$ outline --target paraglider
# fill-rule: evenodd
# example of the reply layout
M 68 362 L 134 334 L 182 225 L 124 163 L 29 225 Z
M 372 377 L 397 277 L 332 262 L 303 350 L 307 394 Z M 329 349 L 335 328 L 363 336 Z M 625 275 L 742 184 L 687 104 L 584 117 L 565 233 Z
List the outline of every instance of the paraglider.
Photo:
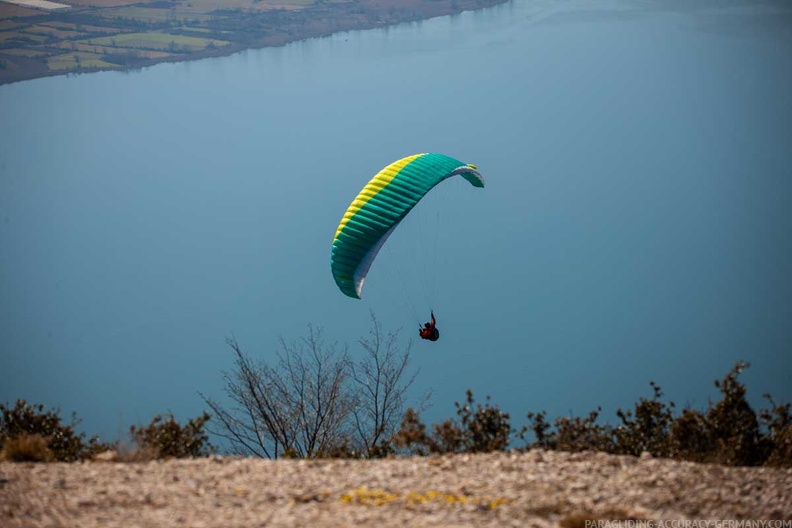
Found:
M 460 175 L 475 187 L 484 187 L 484 182 L 475 165 L 467 164 L 446 155 L 435 153 L 422 153 L 403 158 L 385 167 L 370 180 L 348 207 L 341 220 L 334 237 L 331 254 L 331 271 L 340 291 L 349 297 L 360 299 L 367 274 L 376 256 L 391 233 L 422 198 L 439 183 L 451 177 Z
M 419 336 L 423 339 L 433 341 L 437 341 L 440 336 L 438 329 L 436 327 L 436 320 L 432 310 L 431 315 L 431 321 L 424 324 L 424 327 L 419 329 Z

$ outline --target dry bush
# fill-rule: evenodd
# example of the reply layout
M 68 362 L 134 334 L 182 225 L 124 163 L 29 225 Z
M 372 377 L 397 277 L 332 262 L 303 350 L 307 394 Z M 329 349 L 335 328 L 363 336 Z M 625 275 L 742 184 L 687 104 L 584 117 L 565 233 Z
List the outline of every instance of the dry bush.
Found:
M 36 434 L 25 434 L 8 439 L 4 444 L 0 459 L 12 462 L 49 462 L 53 460 L 54 456 L 52 452 L 48 447 L 46 439 L 40 435 Z
M 21 399 L 16 401 L 14 406 L 0 404 L 0 449 L 5 449 L 5 445 L 21 437 L 30 436 L 38 436 L 44 440 L 47 448 L 51 454 L 50 460 L 68 462 L 89 459 L 96 453 L 107 449 L 107 444 L 101 443 L 95 436 L 86 440 L 84 433 L 76 433 L 75 429 L 80 422 L 73 413 L 70 425 L 62 423 L 59 408 L 46 411 L 44 405 L 40 404 L 31 405 Z
M 213 447 L 209 441 L 208 435 L 204 428 L 205 424 L 210 420 L 210 415 L 204 411 L 202 416 L 190 420 L 186 425 L 182 426 L 172 414 L 160 415 L 153 418 L 147 427 L 130 426 L 130 437 L 134 440 L 135 448 L 126 451 L 123 456 L 128 460 L 139 461 L 168 458 L 192 458 L 208 456 L 213 451 Z
M 768 394 L 764 396 L 773 406 L 757 413 L 747 401 L 747 389 L 737 378 L 750 365 L 740 360 L 721 380 L 716 380 L 714 384 L 721 394 L 721 399 L 711 404 L 706 412 L 685 408 L 679 416 L 674 415 L 675 403 L 662 401 L 662 391 L 656 383 L 650 382 L 653 392 L 653 398 L 641 398 L 631 411 L 618 410 L 617 415 L 621 423 L 616 427 L 597 423 L 599 411 L 592 412 L 585 418 L 557 418 L 551 426 L 544 411 L 527 415 L 529 423 L 519 434 L 525 440 L 528 433 L 533 432 L 534 441 L 526 441 L 526 448 L 558 449 L 568 451 L 598 450 L 616 454 L 638 455 L 646 451 L 657 457 L 667 457 L 696 462 L 717 463 L 738 466 L 766 465 L 792 467 L 792 421 L 789 404 L 777 405 Z
M 433 425 L 431 435 L 427 434 L 425 425 L 420 419 L 418 412 L 413 409 L 408 409 L 403 418 L 400 429 L 393 435 L 391 441 L 394 446 L 409 454 L 424 455 L 431 453 L 454 453 L 465 452 L 472 453 L 502 451 L 506 449 L 510 440 L 511 430 L 509 415 L 501 411 L 496 405 L 492 405 L 488 395 L 484 405 L 474 402 L 472 390 L 467 390 L 465 403 L 455 402 L 457 418 L 447 420 Z

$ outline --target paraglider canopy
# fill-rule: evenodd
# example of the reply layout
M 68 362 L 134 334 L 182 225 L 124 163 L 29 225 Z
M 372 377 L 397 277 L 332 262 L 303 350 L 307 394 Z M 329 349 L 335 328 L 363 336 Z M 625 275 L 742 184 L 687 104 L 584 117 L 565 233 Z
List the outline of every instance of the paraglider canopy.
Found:
M 338 287 L 347 296 L 360 299 L 368 270 L 388 237 L 411 210 L 437 184 L 453 176 L 460 175 L 475 187 L 484 187 L 484 182 L 475 165 L 467 164 L 443 154 L 431 153 L 422 153 L 403 158 L 385 167 L 370 180 L 348 207 L 336 231 L 331 251 L 331 271 Z

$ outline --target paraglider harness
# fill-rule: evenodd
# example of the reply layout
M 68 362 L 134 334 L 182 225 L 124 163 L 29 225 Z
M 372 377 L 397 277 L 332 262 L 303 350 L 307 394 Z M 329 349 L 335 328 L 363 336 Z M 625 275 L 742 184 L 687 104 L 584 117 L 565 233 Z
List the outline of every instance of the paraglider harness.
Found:
M 419 328 L 419 336 L 423 339 L 433 341 L 437 341 L 440 336 L 438 329 L 436 327 L 436 321 L 433 312 L 431 314 L 431 322 L 426 322 L 423 328 Z

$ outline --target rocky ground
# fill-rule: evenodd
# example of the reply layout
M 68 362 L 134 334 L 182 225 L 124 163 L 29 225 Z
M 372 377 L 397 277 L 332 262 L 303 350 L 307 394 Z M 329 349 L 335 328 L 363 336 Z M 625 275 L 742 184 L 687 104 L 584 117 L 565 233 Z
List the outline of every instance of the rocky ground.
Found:
M 146 527 L 169 526 L 214 527 L 314 526 L 319 527 L 366 526 L 477 526 L 562 526 L 566 528 L 594 526 L 587 520 L 792 520 L 792 469 L 737 468 L 593 453 L 534 452 L 371 460 L 264 460 L 223 457 L 138 463 L 94 462 L 71 464 L 0 463 L 0 527 Z

